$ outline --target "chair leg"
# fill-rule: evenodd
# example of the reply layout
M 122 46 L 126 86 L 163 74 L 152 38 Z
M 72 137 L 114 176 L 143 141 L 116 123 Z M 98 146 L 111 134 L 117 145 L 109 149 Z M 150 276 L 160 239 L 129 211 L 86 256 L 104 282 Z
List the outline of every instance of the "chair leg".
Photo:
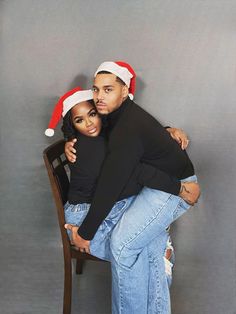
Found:
M 76 261 L 76 274 L 82 274 L 83 270 L 83 265 L 84 261 L 81 259 L 77 258 Z
M 63 310 L 63 314 L 71 314 L 71 308 L 72 290 L 72 267 L 71 258 L 70 260 L 64 263 L 64 295 Z

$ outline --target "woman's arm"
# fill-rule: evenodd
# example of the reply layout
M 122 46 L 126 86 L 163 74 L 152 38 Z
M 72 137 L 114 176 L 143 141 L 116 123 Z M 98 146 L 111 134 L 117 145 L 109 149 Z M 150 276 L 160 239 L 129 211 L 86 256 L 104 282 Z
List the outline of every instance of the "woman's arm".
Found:
M 75 150 L 74 146 L 77 141 L 77 139 L 75 138 L 71 140 L 70 140 L 65 143 L 65 154 L 67 159 L 72 163 L 74 163 L 76 160 L 76 148 Z
M 173 139 L 181 146 L 182 150 L 185 150 L 187 147 L 189 143 L 189 140 L 186 133 L 181 129 L 169 127 L 166 127 L 166 129 Z

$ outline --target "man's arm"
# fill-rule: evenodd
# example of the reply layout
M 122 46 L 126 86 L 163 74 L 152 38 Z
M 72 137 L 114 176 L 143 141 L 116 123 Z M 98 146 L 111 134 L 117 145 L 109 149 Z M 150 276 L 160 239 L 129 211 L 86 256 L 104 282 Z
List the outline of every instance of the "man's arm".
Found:
M 181 182 L 177 178 L 173 177 L 161 170 L 160 170 L 154 166 L 151 165 L 146 163 L 140 162 L 135 169 L 135 170 L 130 179 L 131 180 L 136 180 L 141 186 L 145 186 L 154 189 L 158 190 L 175 195 L 179 195 L 179 194 L 181 187 Z
M 135 180 L 139 182 L 139 184 L 146 186 L 166 192 L 178 195 L 191 205 L 195 203 L 199 197 L 200 193 L 199 184 L 192 182 L 188 182 L 182 183 L 174 178 L 161 171 L 150 165 L 142 163 L 139 163 L 129 180 Z M 80 236 L 78 231 L 79 227 L 66 224 L 64 228 L 71 230 L 72 234 L 72 239 L 74 244 L 81 252 L 85 252 L 89 253 L 90 241 L 84 239 Z
M 189 143 L 189 142 L 188 138 L 186 134 L 183 130 L 176 128 L 166 127 L 166 129 L 174 140 L 177 141 L 183 150 L 186 149 Z M 73 163 L 76 159 L 76 150 L 74 149 L 74 145 L 76 141 L 76 139 L 72 139 L 74 140 L 67 141 L 65 144 L 65 154 L 68 160 Z
M 91 240 L 95 234 L 99 226 L 106 217 L 119 197 L 131 174 L 141 158 L 143 152 L 143 148 L 141 144 L 138 140 L 132 139 L 132 142 L 128 141 L 127 139 L 117 142 L 115 147 L 109 148 L 110 150 L 105 159 L 101 170 L 96 189 L 91 205 L 90 209 L 85 219 L 79 229 L 78 234 L 83 238 L 87 240 Z
M 106 217 L 113 206 L 119 197 L 121 193 L 131 176 L 135 168 L 142 158 L 144 151 L 141 141 L 137 134 L 133 134 L 128 139 L 127 136 L 119 136 L 110 141 L 108 149 L 109 153 L 105 159 L 103 166 L 101 170 L 93 200 L 88 214 L 79 229 L 78 234 L 83 238 L 87 240 L 92 239 L 99 226 Z M 170 185 L 172 190 L 172 192 L 179 193 L 181 184 L 176 180 L 171 180 L 171 185 L 169 180 L 164 177 L 169 176 L 162 171 L 162 178 L 166 185 Z
M 176 178 L 169 175 L 161 170 L 158 169 L 151 165 L 144 163 L 139 163 L 135 170 L 134 175 L 138 183 L 142 185 L 150 188 L 162 191 L 175 195 L 179 196 L 191 205 L 197 202 L 200 195 L 200 188 L 198 183 L 192 182 L 182 182 Z
M 73 242 L 80 251 L 89 251 L 89 242 L 94 236 L 98 228 L 114 205 L 134 168 L 136 164 L 137 164 L 143 153 L 141 145 L 133 140 L 131 144 L 125 144 L 123 140 L 115 149 L 113 147 L 112 153 L 108 154 L 104 161 L 93 200 L 89 211 L 81 226 L 75 229 L 75 227 L 68 224 L 67 223 L 64 228 L 73 230 L 72 236 Z

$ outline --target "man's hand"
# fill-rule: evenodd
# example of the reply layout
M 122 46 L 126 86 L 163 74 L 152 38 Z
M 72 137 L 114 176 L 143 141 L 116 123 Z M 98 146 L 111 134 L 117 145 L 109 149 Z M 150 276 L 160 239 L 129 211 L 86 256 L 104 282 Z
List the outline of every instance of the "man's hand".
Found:
M 166 129 L 174 140 L 178 142 L 182 149 L 183 150 L 185 150 L 187 147 L 189 143 L 189 141 L 187 135 L 183 130 L 176 128 L 168 128 Z
M 75 142 L 76 144 L 77 139 L 74 139 L 65 143 L 65 154 L 68 160 L 73 163 L 76 161 L 76 151 L 74 147 Z
M 89 254 L 90 254 L 90 241 L 88 240 L 86 240 L 79 236 L 79 234 L 77 232 L 79 228 L 80 227 L 69 224 L 65 224 L 65 228 L 71 231 L 72 238 L 71 243 L 75 245 L 80 251 L 81 252 L 85 252 Z
M 193 205 L 197 202 L 200 195 L 200 187 L 198 183 L 194 182 L 181 182 L 181 187 L 179 195 L 182 199 L 188 203 L 188 204 Z

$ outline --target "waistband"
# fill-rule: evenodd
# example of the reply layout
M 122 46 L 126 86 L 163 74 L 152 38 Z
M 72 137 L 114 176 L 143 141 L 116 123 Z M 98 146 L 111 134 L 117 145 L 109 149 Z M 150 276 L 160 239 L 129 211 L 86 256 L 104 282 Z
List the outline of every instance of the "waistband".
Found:
M 181 182 L 198 182 L 197 176 L 195 175 L 188 177 L 181 180 Z

